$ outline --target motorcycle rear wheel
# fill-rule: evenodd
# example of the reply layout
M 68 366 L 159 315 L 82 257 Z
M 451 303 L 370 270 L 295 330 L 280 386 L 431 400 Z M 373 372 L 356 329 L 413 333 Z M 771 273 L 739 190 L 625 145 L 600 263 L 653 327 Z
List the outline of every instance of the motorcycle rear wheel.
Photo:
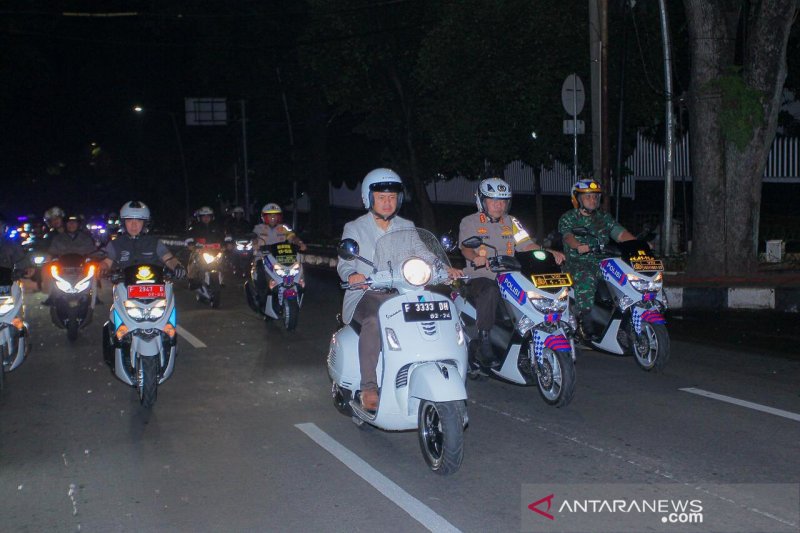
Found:
M 668 332 L 664 324 L 656 324 L 643 321 L 641 334 L 637 336 L 631 327 L 630 345 L 635 359 L 639 367 L 646 371 L 653 371 L 658 372 L 662 371 L 670 356 L 670 340 Z
M 136 372 L 137 386 L 140 403 L 144 408 L 151 408 L 154 404 L 157 398 L 159 362 L 156 356 L 142 356 L 137 353 L 137 367 Z
M 466 407 L 463 401 L 437 402 L 423 400 L 420 404 L 418 415 L 418 439 L 423 456 L 430 469 L 438 474 L 445 475 L 453 474 L 459 469 L 463 459 L 463 435 Z
M 541 366 L 534 358 L 534 366 L 539 367 L 535 373 L 539 391 L 545 403 L 558 407 L 564 407 L 571 402 L 575 390 L 576 374 L 571 352 L 562 350 L 556 351 L 544 348 L 543 359 Z

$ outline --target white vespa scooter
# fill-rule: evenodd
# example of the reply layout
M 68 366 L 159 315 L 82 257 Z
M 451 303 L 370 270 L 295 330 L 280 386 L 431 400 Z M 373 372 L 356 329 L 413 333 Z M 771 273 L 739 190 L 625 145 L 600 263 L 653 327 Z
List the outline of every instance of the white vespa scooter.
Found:
M 463 431 L 467 424 L 465 377 L 467 369 L 467 349 L 463 330 L 453 303 L 441 295 L 425 289 L 447 281 L 448 259 L 437 239 L 429 232 L 420 228 L 389 232 L 378 240 L 373 262 L 360 257 L 358 244 L 353 239 L 344 239 L 339 246 L 339 257 L 346 260 L 357 259 L 373 267 L 374 273 L 367 278 L 368 290 L 390 290 L 397 294 L 380 305 L 379 316 L 382 346 L 377 369 L 381 403 L 375 413 L 362 409 L 358 396 L 361 377 L 358 357 L 359 325 L 352 321 L 333 334 L 328 355 L 328 367 L 334 404 L 341 413 L 352 417 L 356 425 L 368 424 L 389 431 L 417 430 L 420 447 L 426 462 L 433 471 L 442 474 L 451 474 L 459 469 L 463 456 Z M 349 284 L 343 283 L 343 288 L 349 289 Z
M 24 320 L 23 291 L 21 283 L 16 280 L 12 269 L 0 268 L 0 391 L 4 386 L 4 374 L 17 368 L 24 360 L 30 348 L 28 340 L 28 325 Z

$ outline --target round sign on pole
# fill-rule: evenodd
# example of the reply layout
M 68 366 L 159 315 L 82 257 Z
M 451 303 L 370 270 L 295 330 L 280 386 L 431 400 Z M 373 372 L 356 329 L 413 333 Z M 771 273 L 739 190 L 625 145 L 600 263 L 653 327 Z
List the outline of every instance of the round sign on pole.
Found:
M 580 78 L 577 74 L 570 74 L 565 80 L 562 86 L 562 92 L 561 94 L 563 107 L 569 115 L 576 117 L 583 109 L 585 102 L 585 92 L 583 84 Z

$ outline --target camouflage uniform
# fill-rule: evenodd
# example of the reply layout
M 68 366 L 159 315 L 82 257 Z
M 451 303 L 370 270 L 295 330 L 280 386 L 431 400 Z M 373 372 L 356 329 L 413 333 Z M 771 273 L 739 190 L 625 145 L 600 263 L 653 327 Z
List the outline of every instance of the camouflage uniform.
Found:
M 625 229 L 612 218 L 608 213 L 598 210 L 587 216 L 582 215 L 579 209 L 572 209 L 561 216 L 558 226 L 559 232 L 564 236 L 571 233 L 579 243 L 588 245 L 592 248 L 607 244 L 611 239 L 617 240 Z M 577 310 L 580 314 L 591 309 L 598 280 L 602 277 L 598 265 L 598 259 L 593 253 L 579 254 L 577 250 L 570 247 L 565 244 L 564 248 L 567 268 L 572 277 Z M 586 227 L 591 235 L 583 236 L 574 235 L 571 230 L 578 227 Z

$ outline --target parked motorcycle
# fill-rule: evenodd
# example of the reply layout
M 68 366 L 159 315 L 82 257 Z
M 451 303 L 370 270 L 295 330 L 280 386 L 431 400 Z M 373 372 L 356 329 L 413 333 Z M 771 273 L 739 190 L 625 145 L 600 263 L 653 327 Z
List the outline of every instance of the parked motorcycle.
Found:
M 162 266 L 143 264 L 128 267 L 112 276 L 113 290 L 113 303 L 110 310 L 110 316 L 103 329 L 103 351 L 105 360 L 117 378 L 136 389 L 142 406 L 149 408 L 156 402 L 158 386 L 168 379 L 173 373 L 177 349 L 176 316 L 173 289 L 170 275 Z
M 473 249 L 482 246 L 494 249 L 495 256 L 488 258 L 487 267 L 494 274 L 503 300 L 497 311 L 495 325 L 490 332 L 490 340 L 495 357 L 500 363 L 499 369 L 483 367 L 475 355 L 478 349 L 476 308 L 465 298 L 466 287 L 462 287 L 456 299 L 456 307 L 464 324 L 467 337 L 470 341 L 470 377 L 474 379 L 486 375 L 521 385 L 536 385 L 546 404 L 563 407 L 569 404 L 574 394 L 576 379 L 575 362 L 578 351 L 571 340 L 574 330 L 574 322 L 569 313 L 569 288 L 572 284 L 569 274 L 562 273 L 552 254 L 543 250 L 518 253 L 514 256 L 498 255 L 496 249 L 476 236 L 463 241 L 462 246 Z
M 200 274 L 199 284 L 196 280 L 190 280 L 190 285 L 196 292 L 197 301 L 210 304 L 212 308 L 219 308 L 221 297 L 221 288 L 223 284 L 223 255 L 222 246 L 218 243 L 207 243 L 199 239 L 194 243 L 194 247 L 189 260 L 191 266 L 189 270 L 194 275 Z
M 260 251 L 264 253 L 263 264 L 254 261 L 251 272 L 251 278 L 245 282 L 245 294 L 250 307 L 267 318 L 282 321 L 288 332 L 296 329 L 304 295 L 305 285 L 303 267 L 298 256 L 298 247 L 287 242 L 261 246 Z M 268 290 L 263 300 L 259 297 L 255 282 L 256 276 L 266 276 Z
M 378 313 L 383 346 L 377 368 L 381 400 L 376 412 L 363 410 L 360 401 L 360 371 L 358 349 L 360 326 L 353 321 L 337 330 L 332 337 L 327 360 L 334 406 L 360 426 L 365 423 L 389 431 L 416 430 L 423 457 L 430 468 L 440 474 L 451 474 L 458 470 L 463 458 L 463 433 L 468 421 L 466 403 L 465 375 L 467 368 L 467 351 L 463 330 L 452 302 L 427 289 L 447 280 L 448 258 L 433 235 L 422 229 L 391 231 L 378 240 L 373 261 L 360 257 L 358 244 L 353 239 L 344 239 L 339 246 L 339 257 L 346 260 L 356 259 L 373 267 L 373 274 L 366 280 L 370 290 L 393 291 L 395 295 L 380 306 Z M 351 290 L 360 290 L 343 282 L 342 287 Z
M 0 368 L 0 391 L 4 388 L 5 373 L 10 372 L 18 367 L 24 360 L 30 348 L 30 343 L 28 339 L 28 325 L 24 320 L 24 295 L 22 285 L 17 279 L 16 271 L 6 268 L 0 268 L 0 360 L 2 364 Z
M 655 258 L 647 241 L 632 240 L 619 243 L 612 242 L 602 247 L 597 247 L 589 251 L 600 258 L 598 264 L 604 279 L 597 284 L 594 304 L 588 316 L 592 331 L 602 332 L 592 338 L 583 338 L 582 342 L 592 347 L 616 354 L 633 354 L 638 365 L 645 371 L 661 371 L 670 357 L 670 340 L 664 316 L 667 306 L 663 290 L 663 262 Z M 571 231 L 576 236 L 590 235 L 589 228 L 576 228 Z
M 77 339 L 79 330 L 84 328 L 91 322 L 96 301 L 96 292 L 97 283 L 95 274 L 97 270 L 96 265 L 87 257 L 77 254 L 65 254 L 51 262 L 49 267 L 53 283 L 50 296 L 51 300 L 50 313 L 52 322 L 59 328 L 66 329 L 68 339 L 73 342 Z

